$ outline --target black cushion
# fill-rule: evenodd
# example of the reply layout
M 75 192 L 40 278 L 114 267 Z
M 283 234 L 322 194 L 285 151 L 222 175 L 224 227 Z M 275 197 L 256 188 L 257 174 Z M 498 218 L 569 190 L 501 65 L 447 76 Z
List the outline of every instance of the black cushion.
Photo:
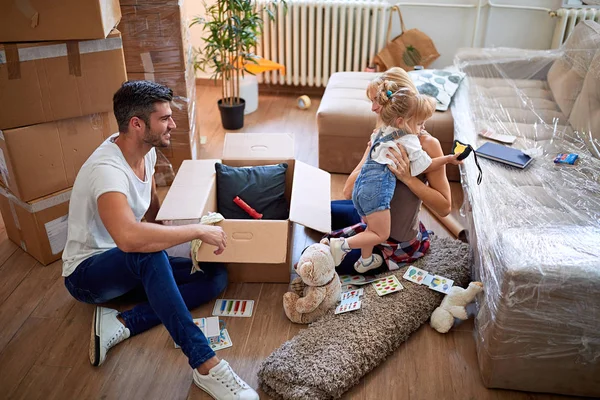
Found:
M 259 213 L 264 214 L 262 219 L 273 220 L 286 220 L 289 214 L 288 205 L 284 195 L 286 178 L 287 162 L 276 165 L 248 167 L 232 167 L 219 163 L 215 163 L 217 182 L 217 201 L 218 211 L 227 219 L 251 219 L 252 217 L 232 201 L 237 195 Z

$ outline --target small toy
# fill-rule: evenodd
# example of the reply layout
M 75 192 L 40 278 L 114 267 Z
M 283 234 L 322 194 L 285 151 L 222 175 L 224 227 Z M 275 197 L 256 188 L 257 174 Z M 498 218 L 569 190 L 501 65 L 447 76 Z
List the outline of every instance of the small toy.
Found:
M 319 243 L 315 243 L 305 249 L 298 262 L 294 267 L 299 276 L 293 280 L 292 287 L 299 288 L 301 282 L 304 286 L 302 293 L 294 292 L 286 292 L 283 297 L 283 305 L 286 316 L 294 323 L 305 324 L 315 321 L 335 306 L 340 299 L 341 291 L 341 285 L 329 247 L 329 242 L 326 238 Z
M 477 181 L 478 186 L 482 180 L 482 171 L 478 162 L 476 152 L 473 151 L 473 147 L 469 144 L 465 144 L 457 140 L 454 140 L 453 147 L 453 154 L 461 154 L 457 158 L 458 161 L 461 161 L 465 159 L 472 153 L 473 153 L 476 165 L 479 171 L 479 175 Z
M 250 206 L 243 200 L 238 196 L 236 196 L 233 200 L 233 202 L 241 208 L 254 219 L 262 219 L 263 215 L 263 214 L 259 213 Z
M 555 165 L 556 164 L 565 164 L 574 165 L 576 162 L 578 158 L 578 154 L 572 153 L 561 153 L 557 155 L 557 156 L 554 160 Z
M 297 104 L 298 108 L 302 110 L 306 110 L 310 108 L 311 104 L 311 102 L 310 98 L 306 95 L 303 95 L 297 98 Z
M 483 290 L 483 284 L 480 282 L 471 282 L 466 289 L 456 286 L 452 286 L 439 307 L 435 309 L 431 316 L 430 325 L 437 331 L 441 333 L 445 333 L 449 331 L 453 325 L 455 317 L 462 320 L 468 319 L 467 312 L 465 306 L 473 301 L 476 295 Z
M 471 153 L 473 149 L 471 145 L 462 143 L 458 140 L 454 140 L 453 149 L 453 153 L 456 154 L 460 154 L 460 156 L 456 159 L 459 160 L 463 160 L 468 157 Z

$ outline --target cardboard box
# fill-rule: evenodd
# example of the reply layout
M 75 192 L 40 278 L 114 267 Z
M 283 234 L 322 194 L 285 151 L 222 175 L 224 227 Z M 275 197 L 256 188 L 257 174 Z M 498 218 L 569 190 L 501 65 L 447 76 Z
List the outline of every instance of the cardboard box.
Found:
M 118 23 L 121 17 L 121 13 L 118 0 L 63 0 L 59 1 L 37 0 L 3 0 L 0 4 L 0 42 L 14 42 L 97 39 L 105 38 L 108 34 Z
M 213 253 L 214 246 L 202 245 L 197 255 L 198 260 L 205 262 L 222 262 L 227 264 L 230 280 L 234 282 L 289 282 L 291 269 L 292 223 L 297 223 L 324 233 L 331 231 L 330 198 L 330 174 L 294 159 L 294 140 L 291 134 L 229 133 L 226 135 L 222 160 L 208 160 L 184 161 L 159 211 L 157 219 L 180 225 L 199 222 L 201 217 L 212 211 L 216 211 L 216 182 L 215 163 L 220 162 L 232 166 L 245 166 L 268 165 L 283 162 L 288 163 L 285 194 L 290 206 L 289 220 L 225 220 L 219 224 L 228 235 L 228 245 L 226 251 L 218 256 Z
M 8 44 L 0 44 L 0 130 L 71 118 L 102 112 L 112 111 L 113 107 L 112 98 L 123 82 L 127 79 L 120 33 L 115 30 L 106 39 L 75 42 L 55 42 Z
M 118 131 L 117 124 L 112 113 L 101 113 L 82 117 L 0 131 L 0 181 L 18 198 L 23 201 L 30 201 L 59 191 L 71 187 L 81 166 L 101 143 L 112 134 Z
M 123 35 L 123 41 L 127 71 L 133 73 L 176 72 L 186 70 L 192 58 L 192 49 L 189 38 L 189 30 L 187 20 L 184 16 L 182 7 L 178 5 L 164 5 L 149 5 L 121 6 L 122 16 L 119 28 Z
M 173 114 L 173 118 L 177 126 L 176 132 L 188 132 L 188 137 L 193 125 L 193 116 L 195 105 L 196 91 L 195 76 L 194 69 L 190 67 L 187 71 L 147 73 L 132 73 L 128 71 L 128 80 L 147 80 L 156 82 L 166 86 L 173 90 L 174 97 L 171 106 Z
M 120 3 L 121 6 L 132 5 L 182 5 L 183 1 L 184 0 L 121 0 Z
M 19 200 L 5 188 L 0 186 L 0 209 L 8 237 L 42 264 L 47 265 L 61 258 L 67 239 L 67 220 L 71 188 L 27 203 Z

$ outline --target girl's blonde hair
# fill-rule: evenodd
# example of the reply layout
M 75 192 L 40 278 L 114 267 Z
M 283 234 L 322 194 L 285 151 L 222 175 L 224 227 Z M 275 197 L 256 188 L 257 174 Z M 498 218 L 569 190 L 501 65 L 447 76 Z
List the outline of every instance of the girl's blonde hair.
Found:
M 383 73 L 377 78 L 370 82 L 367 88 L 367 97 L 372 101 L 377 101 L 376 96 L 372 98 L 372 93 L 378 93 L 379 86 L 385 81 L 389 81 L 393 82 L 397 84 L 398 88 L 406 88 L 410 89 L 413 93 L 417 94 L 418 91 L 412 80 L 408 74 L 405 70 L 399 67 L 394 67 L 389 69 Z
M 367 95 L 371 101 L 377 102 L 382 108 L 380 115 L 381 120 L 385 125 L 397 127 L 397 118 L 402 117 L 408 128 L 415 133 L 416 125 L 419 121 L 424 121 L 431 117 L 435 111 L 435 100 L 428 96 L 419 94 L 412 80 L 406 71 L 401 68 L 395 67 L 385 72 L 381 76 L 370 83 L 367 89 Z

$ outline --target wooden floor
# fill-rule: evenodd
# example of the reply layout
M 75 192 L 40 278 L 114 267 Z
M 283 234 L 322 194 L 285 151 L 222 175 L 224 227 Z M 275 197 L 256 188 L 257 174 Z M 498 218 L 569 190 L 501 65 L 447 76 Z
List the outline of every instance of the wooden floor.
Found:
M 33 399 L 203 399 L 210 398 L 193 385 L 191 371 L 183 354 L 173 346 L 173 342 L 164 327 L 160 326 L 124 342 L 111 350 L 105 363 L 99 368 L 90 366 L 87 353 L 93 306 L 80 303 L 71 298 L 63 285 L 60 261 L 44 268 L 9 240 L 2 224 L 0 228 L 0 398 Z M 425 325 L 380 366 L 365 377 L 343 398 L 350 399 L 511 399 L 566 399 L 566 397 L 484 389 L 479 375 L 471 322 L 467 322 L 448 334 L 438 334 Z M 217 352 L 253 387 L 257 387 L 256 373 L 262 360 L 283 342 L 293 337 L 302 327 L 289 323 L 282 310 L 282 297 L 288 286 L 283 284 L 231 284 L 221 296 L 225 298 L 253 299 L 256 303 L 253 318 L 225 318 L 234 347 Z M 244 132 L 291 132 L 295 134 L 297 159 L 317 166 L 317 143 L 315 114 L 320 101 L 314 98 L 311 110 L 301 111 L 295 107 L 295 97 L 261 95 L 259 110 L 247 117 Z M 225 133 L 221 127 L 216 104 L 218 92 L 214 87 L 199 86 L 198 111 L 202 122 L 200 134 L 208 138 L 200 153 L 205 158 L 220 157 Z M 422 221 L 439 236 L 449 236 L 448 232 L 425 211 L 421 212 Z M 303 234 L 304 228 L 296 227 L 295 260 L 310 239 Z M 462 200 L 461 185 L 453 184 L 453 213 L 456 217 Z M 339 197 L 345 176 L 332 176 L 332 197 Z M 211 303 L 192 311 L 194 317 L 210 316 L 213 304 Z M 123 311 L 132 305 L 120 303 L 113 306 Z

